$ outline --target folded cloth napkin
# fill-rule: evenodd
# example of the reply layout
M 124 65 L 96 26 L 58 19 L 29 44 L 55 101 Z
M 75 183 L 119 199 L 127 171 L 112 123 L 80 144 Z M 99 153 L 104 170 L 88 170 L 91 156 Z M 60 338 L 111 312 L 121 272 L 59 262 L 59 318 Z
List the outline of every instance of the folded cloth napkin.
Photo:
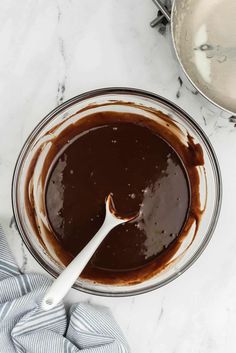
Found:
M 52 282 L 49 278 L 38 274 L 22 274 L 16 264 L 9 249 L 4 235 L 0 225 L 0 353 L 73 353 L 77 352 L 88 353 L 126 353 L 130 352 L 128 345 L 118 325 L 107 308 L 103 307 L 96 307 L 83 303 L 72 306 L 69 313 L 68 318 L 63 304 L 62 303 L 50 311 L 44 312 L 40 307 L 41 301 L 45 292 Z

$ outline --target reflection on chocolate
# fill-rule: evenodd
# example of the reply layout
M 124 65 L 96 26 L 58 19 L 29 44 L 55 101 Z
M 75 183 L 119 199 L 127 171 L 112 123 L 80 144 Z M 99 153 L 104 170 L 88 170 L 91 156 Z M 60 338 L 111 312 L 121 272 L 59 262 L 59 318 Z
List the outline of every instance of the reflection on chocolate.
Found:
M 105 199 L 109 193 L 112 193 L 116 209 L 120 215 L 125 216 L 141 211 L 138 220 L 118 226 L 112 230 L 95 254 L 81 276 L 103 283 L 137 283 L 153 275 L 163 269 L 177 251 L 184 237 L 193 223 L 197 226 L 201 211 L 199 196 L 199 178 L 197 167 L 204 164 L 201 147 L 192 140 L 191 136 L 187 136 L 187 144 L 181 140 L 181 132 L 176 124 L 168 117 L 160 112 L 156 112 L 161 119 L 160 123 L 137 114 L 106 111 L 94 113 L 70 125 L 57 136 L 53 136 L 53 129 L 50 133 L 52 144 L 44 163 L 42 182 L 45 186 L 44 192 L 46 211 L 51 227 L 50 233 L 45 227 L 44 231 L 56 254 L 65 265 L 88 243 L 104 221 L 105 207 Z M 32 178 L 36 157 L 31 166 L 28 179 Z M 27 205 L 30 211 L 33 203 L 30 198 Z M 43 230 L 41 227 L 39 237 L 42 241 L 41 235 Z M 32 223 L 37 223 L 37 219 L 32 218 Z M 27 198 L 30 193 L 25 193 Z

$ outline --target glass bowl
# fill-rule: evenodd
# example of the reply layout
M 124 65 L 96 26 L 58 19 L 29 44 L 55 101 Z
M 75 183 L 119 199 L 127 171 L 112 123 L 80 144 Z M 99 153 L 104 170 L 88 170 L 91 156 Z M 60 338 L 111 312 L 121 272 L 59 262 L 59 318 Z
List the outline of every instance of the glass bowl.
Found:
M 62 104 L 47 115 L 34 129 L 26 141 L 20 153 L 15 167 L 12 186 L 12 202 L 14 215 L 19 232 L 26 246 L 41 266 L 52 276 L 57 277 L 63 269 L 63 264 L 56 260 L 53 256 L 41 242 L 30 222 L 25 197 L 25 191 L 29 167 L 37 152 L 38 144 L 61 124 L 79 119 L 96 111 L 115 111 L 139 113 L 144 114 L 143 107 L 156 111 L 160 111 L 169 116 L 171 120 L 175 122 L 184 134 L 192 137 L 202 148 L 204 159 L 204 166 L 199 167 L 200 191 L 203 212 L 199 226 L 196 231 L 192 226 L 178 250 L 164 268 L 152 277 L 139 283 L 115 285 L 98 283 L 84 278 L 79 278 L 73 288 L 89 293 L 106 296 L 127 296 L 141 294 L 160 287 L 168 283 L 179 276 L 195 262 L 205 248 L 211 238 L 216 225 L 220 210 L 222 194 L 222 186 L 219 165 L 214 151 L 206 135 L 193 119 L 177 106 L 169 101 L 155 94 L 137 89 L 125 88 L 106 88 L 96 90 L 79 95 Z M 146 114 L 148 118 L 155 119 L 150 110 Z

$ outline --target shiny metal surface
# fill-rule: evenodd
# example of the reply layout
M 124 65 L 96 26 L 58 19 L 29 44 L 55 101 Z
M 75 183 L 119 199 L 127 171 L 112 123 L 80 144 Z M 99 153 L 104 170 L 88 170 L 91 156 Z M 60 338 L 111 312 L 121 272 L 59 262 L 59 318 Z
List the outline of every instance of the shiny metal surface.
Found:
M 236 113 L 236 11 L 236 0 L 173 0 L 171 19 L 172 38 L 176 53 L 181 66 L 189 80 L 204 97 L 219 107 L 235 115 Z M 160 10 L 159 4 L 161 0 L 154 0 Z

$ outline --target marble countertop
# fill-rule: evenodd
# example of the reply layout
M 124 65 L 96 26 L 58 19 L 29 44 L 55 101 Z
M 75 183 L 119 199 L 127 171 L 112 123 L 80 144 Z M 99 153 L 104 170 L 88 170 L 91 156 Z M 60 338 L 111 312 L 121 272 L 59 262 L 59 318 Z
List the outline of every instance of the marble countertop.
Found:
M 1 0 L 0 5 L 0 109 L 1 113 L 0 120 L 0 220 L 5 230 L 9 243 L 20 266 L 26 271 L 44 272 L 28 252 L 11 222 L 12 215 L 10 191 L 13 168 L 20 149 L 30 131 L 49 111 L 64 101 L 82 92 L 100 87 L 111 86 L 125 86 L 136 87 L 152 91 L 170 99 L 187 111 L 204 129 L 211 141 L 218 156 L 222 172 L 224 192 L 222 209 L 217 228 L 209 245 L 201 257 L 187 272 L 165 287 L 144 295 L 128 298 L 103 298 L 85 294 L 72 290 L 66 298 L 66 302 L 86 301 L 110 307 L 128 339 L 133 353 L 211 353 L 234 352 L 236 348 L 235 336 L 236 318 L 236 240 L 235 236 L 236 220 L 233 202 L 236 192 L 236 167 L 235 163 L 236 143 L 236 119 L 216 108 L 194 92 L 188 84 L 180 85 L 180 69 L 173 53 L 169 31 L 164 36 L 148 25 L 155 15 L 157 10 L 151 0 L 109 0 L 79 0 L 43 0 L 39 1 L 25 0 Z

